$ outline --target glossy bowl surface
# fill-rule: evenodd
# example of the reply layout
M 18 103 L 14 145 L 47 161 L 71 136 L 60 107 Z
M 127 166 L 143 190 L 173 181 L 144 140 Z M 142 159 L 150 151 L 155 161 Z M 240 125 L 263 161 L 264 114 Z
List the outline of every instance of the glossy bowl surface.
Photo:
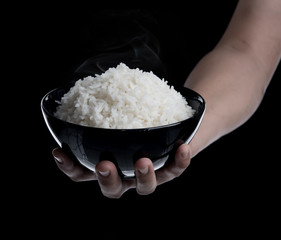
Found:
M 59 103 L 62 96 L 70 89 L 71 85 L 54 89 L 47 93 L 41 100 L 41 109 L 46 124 L 50 132 L 56 141 L 60 146 L 71 154 L 83 165 L 95 172 L 95 165 L 102 160 L 109 160 L 115 163 L 119 172 L 122 177 L 134 177 L 134 162 L 141 157 L 147 157 L 151 159 L 156 170 L 163 166 L 168 159 L 174 152 L 181 143 L 189 143 L 195 134 L 200 124 L 205 112 L 205 101 L 199 94 L 192 90 L 187 88 L 177 89 L 186 99 L 191 107 L 196 110 L 195 114 L 191 118 L 172 124 L 156 127 L 137 129 L 112 129 L 98 128 L 78 125 L 60 120 L 53 115 Z

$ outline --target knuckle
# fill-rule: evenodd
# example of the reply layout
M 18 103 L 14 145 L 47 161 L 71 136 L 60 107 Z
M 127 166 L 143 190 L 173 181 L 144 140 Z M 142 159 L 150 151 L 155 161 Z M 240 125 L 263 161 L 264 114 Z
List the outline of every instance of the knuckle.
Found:
M 115 192 L 102 191 L 103 195 L 108 198 L 113 199 L 117 199 L 121 198 L 122 194 L 123 193 L 118 192 L 114 193 Z
M 137 186 L 136 190 L 139 195 L 148 195 L 152 193 L 156 190 L 156 185 L 152 185 L 148 186 L 147 185 L 145 186 Z
M 79 178 L 75 176 L 76 177 L 70 177 L 70 179 L 74 182 L 80 182 L 80 179 Z
M 123 196 L 124 191 L 122 189 L 122 185 L 120 186 L 110 186 L 104 185 L 101 183 L 100 182 L 100 187 L 103 195 L 106 197 L 113 199 L 117 199 L 121 198 L 122 194 Z

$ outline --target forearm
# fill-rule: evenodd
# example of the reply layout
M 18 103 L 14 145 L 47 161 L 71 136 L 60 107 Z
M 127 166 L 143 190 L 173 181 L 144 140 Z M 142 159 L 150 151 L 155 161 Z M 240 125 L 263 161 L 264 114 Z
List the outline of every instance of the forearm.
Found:
M 215 48 L 200 61 L 188 77 L 186 81 L 185 86 L 195 90 L 201 94 L 206 101 L 206 112 L 200 128 L 191 143 L 193 156 L 217 139 L 235 129 L 249 119 L 258 107 L 264 95 L 266 89 L 279 62 L 281 54 L 281 3 L 277 0 L 266 1 L 258 0 L 244 0 L 239 2 L 231 21 L 224 35 Z
M 265 77 L 253 60 L 243 53 L 216 48 L 201 60 L 189 76 L 185 84 L 185 86 L 194 90 L 200 93 L 206 101 L 206 112 L 204 118 L 200 127 L 192 142 L 196 146 L 192 154 L 195 155 L 201 150 L 217 139 L 235 129 L 246 121 L 255 111 L 263 98 L 267 83 L 261 79 Z

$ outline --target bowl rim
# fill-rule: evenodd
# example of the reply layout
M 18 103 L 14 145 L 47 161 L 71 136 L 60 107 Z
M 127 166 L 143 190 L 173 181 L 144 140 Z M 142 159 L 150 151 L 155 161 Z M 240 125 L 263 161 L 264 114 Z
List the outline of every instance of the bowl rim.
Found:
M 180 92 L 181 95 L 183 91 L 188 91 L 192 93 L 200 103 L 200 108 L 198 112 L 197 110 L 193 116 L 183 120 L 176 122 L 168 124 L 150 127 L 140 128 L 104 128 L 85 125 L 78 124 L 66 121 L 58 118 L 53 114 L 47 110 L 44 104 L 45 101 L 48 96 L 52 93 L 59 90 L 65 90 L 69 87 L 71 87 L 71 83 L 66 85 L 57 87 L 49 91 L 41 98 L 40 105 L 41 110 L 44 116 L 44 114 L 46 114 L 50 117 L 55 119 L 63 123 L 74 127 L 90 129 L 96 129 L 110 131 L 150 131 L 160 129 L 173 127 L 182 124 L 195 118 L 199 118 L 199 121 L 195 130 L 195 133 L 200 125 L 206 110 L 206 103 L 204 98 L 197 92 L 191 89 L 184 86 L 183 85 L 180 89 L 176 89 L 176 91 Z M 187 100 L 188 102 L 188 98 L 185 97 L 187 96 L 182 95 Z M 194 100 L 194 98 L 190 98 L 190 100 Z

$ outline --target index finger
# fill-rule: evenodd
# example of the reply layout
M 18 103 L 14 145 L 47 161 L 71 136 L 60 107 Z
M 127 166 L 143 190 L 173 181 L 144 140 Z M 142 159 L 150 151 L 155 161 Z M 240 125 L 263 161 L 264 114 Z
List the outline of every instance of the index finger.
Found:
M 97 179 L 95 173 L 92 171 L 79 164 L 78 164 L 74 161 L 60 148 L 57 148 L 53 149 L 52 154 L 54 158 L 59 169 L 71 179 L 76 182 L 85 181 L 95 180 Z

